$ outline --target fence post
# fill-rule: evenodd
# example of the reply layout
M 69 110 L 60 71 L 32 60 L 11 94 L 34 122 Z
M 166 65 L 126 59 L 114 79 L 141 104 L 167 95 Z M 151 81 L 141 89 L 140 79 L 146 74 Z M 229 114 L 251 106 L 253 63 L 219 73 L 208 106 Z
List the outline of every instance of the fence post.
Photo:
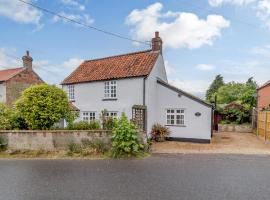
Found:
M 264 117 L 264 128 L 265 140 L 265 144 L 267 141 L 267 112 L 264 112 L 265 116 Z

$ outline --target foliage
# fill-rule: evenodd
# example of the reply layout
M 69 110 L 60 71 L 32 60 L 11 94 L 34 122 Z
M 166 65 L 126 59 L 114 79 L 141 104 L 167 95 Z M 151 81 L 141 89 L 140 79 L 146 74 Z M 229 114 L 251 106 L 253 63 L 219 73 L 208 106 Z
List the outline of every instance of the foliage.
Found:
M 111 156 L 114 157 L 133 156 L 137 156 L 143 150 L 144 146 L 140 143 L 138 135 L 138 131 L 135 126 L 132 122 L 131 123 L 123 112 L 122 115 L 119 119 L 116 119 L 115 125 L 113 129 L 112 144 L 112 152 Z
M 227 121 L 234 122 L 238 124 L 241 124 L 249 121 L 249 110 L 245 108 L 241 109 L 232 109 L 224 110 L 225 118 Z
M 81 121 L 73 123 L 74 124 L 69 124 L 68 129 L 71 130 L 96 130 L 101 129 L 100 125 L 98 121 L 93 120 L 89 122 L 87 121 Z
M 5 151 L 7 148 L 8 144 L 6 140 L 0 137 L 0 151 Z
M 68 99 L 66 93 L 61 89 L 55 86 L 51 86 L 46 84 L 42 84 L 40 85 L 36 85 L 29 88 L 25 90 L 20 98 L 16 103 L 16 107 L 20 116 L 25 120 L 30 129 L 39 129 L 43 130 L 45 129 L 49 129 L 57 122 L 62 118 L 68 118 L 71 112 L 69 106 Z
M 12 112 L 10 108 L 9 108 L 4 104 L 0 103 L 0 129 L 3 130 L 8 130 L 12 128 L 11 123 L 11 118 Z
M 112 130 L 114 126 L 114 122 L 115 122 L 114 118 L 110 116 L 106 116 L 106 113 L 109 112 L 105 109 L 103 110 L 102 110 L 100 114 L 100 118 L 102 126 L 102 129 L 107 130 Z
M 166 127 L 159 124 L 154 124 L 152 127 L 151 136 L 153 140 L 158 141 L 164 141 L 165 137 L 166 137 L 170 134 L 170 130 Z
M 101 140 L 97 139 L 93 141 L 91 141 L 87 139 L 82 139 L 82 144 L 72 143 L 69 144 L 67 154 L 71 156 L 77 155 L 75 156 L 87 156 L 97 154 L 103 154 L 108 151 L 107 145 Z
M 108 152 L 108 147 L 103 141 L 99 139 L 94 139 L 96 140 L 91 141 L 87 139 L 84 139 L 81 141 L 83 146 L 85 147 L 89 146 L 93 149 L 95 153 L 100 153 L 104 154 L 107 150 Z
M 73 128 L 74 123 L 75 119 L 79 117 L 79 112 L 75 111 L 70 111 L 70 114 L 66 117 L 67 125 L 67 129 L 72 130 Z
M 211 84 L 206 92 L 206 100 L 209 101 L 213 98 L 214 98 L 213 95 L 217 92 L 220 87 L 224 85 L 223 77 L 219 74 L 220 75 L 217 75 Z
M 14 109 L 12 110 L 11 119 L 11 125 L 12 129 L 17 130 L 27 130 L 28 128 L 28 126 L 26 122 L 22 116 L 20 116 L 20 114 Z

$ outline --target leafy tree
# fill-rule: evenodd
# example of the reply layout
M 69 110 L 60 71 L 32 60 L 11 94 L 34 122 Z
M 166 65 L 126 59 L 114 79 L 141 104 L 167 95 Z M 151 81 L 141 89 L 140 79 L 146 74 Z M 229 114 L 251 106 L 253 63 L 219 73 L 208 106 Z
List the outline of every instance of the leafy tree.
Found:
M 211 84 L 206 92 L 206 100 L 209 101 L 212 99 L 213 99 L 213 95 L 217 92 L 220 87 L 224 85 L 223 77 L 219 74 L 220 75 L 217 75 Z
M 0 129 L 3 130 L 8 130 L 12 128 L 11 121 L 12 112 L 11 109 L 4 104 L 2 103 L 0 103 Z
M 115 157 L 130 156 L 134 156 L 138 155 L 143 148 L 143 145 L 141 144 L 140 143 L 138 135 L 138 131 L 133 123 L 129 121 L 125 114 L 123 113 L 121 117 L 118 120 L 117 118 L 113 128 L 112 145 L 112 156 Z
M 33 86 L 25 90 L 20 98 L 16 103 L 16 108 L 20 116 L 24 119 L 30 129 L 39 129 L 43 130 L 45 129 L 49 129 L 57 122 L 62 118 L 67 118 L 70 114 L 68 99 L 66 93 L 61 89 L 54 86 L 49 85 L 44 84 Z
M 220 104 L 228 104 L 235 101 L 239 100 L 240 96 L 244 89 L 245 85 L 245 84 L 240 83 L 230 82 L 219 88 L 215 95 L 217 95 L 217 103 Z

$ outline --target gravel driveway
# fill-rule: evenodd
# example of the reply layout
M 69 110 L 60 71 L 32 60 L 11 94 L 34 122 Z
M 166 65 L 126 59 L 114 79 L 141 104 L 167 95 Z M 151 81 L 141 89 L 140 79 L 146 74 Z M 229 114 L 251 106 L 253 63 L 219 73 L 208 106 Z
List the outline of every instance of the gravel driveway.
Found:
M 210 153 L 233 154 L 259 154 L 270 155 L 270 142 L 266 143 L 264 141 L 262 138 L 258 138 L 256 135 L 249 133 L 242 133 L 222 132 L 218 132 L 220 133 L 215 133 L 210 144 L 201 144 L 182 142 L 167 141 L 162 143 L 154 143 L 152 147 L 152 152 L 155 153 Z

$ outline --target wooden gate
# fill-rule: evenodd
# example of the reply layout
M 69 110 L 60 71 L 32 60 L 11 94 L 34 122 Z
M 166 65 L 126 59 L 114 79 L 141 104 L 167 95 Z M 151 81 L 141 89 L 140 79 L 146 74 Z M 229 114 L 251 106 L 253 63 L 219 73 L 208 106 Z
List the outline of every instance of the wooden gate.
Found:
M 270 140 L 270 111 L 259 111 L 258 114 L 257 132 L 257 133 L 259 136 L 263 136 L 265 139 L 266 140 Z
M 132 108 L 132 120 L 138 128 L 144 130 L 142 131 L 146 131 L 146 106 L 140 105 L 134 105 Z

